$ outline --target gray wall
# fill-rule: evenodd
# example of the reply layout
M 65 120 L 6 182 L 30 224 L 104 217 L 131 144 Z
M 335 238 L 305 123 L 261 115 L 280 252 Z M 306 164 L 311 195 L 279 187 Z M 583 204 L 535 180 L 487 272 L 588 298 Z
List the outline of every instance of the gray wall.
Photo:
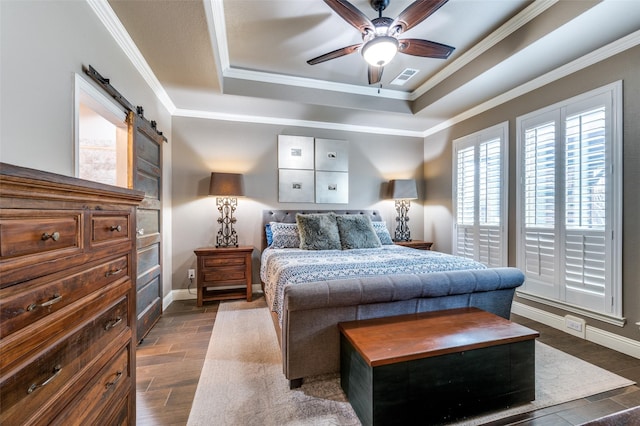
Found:
M 399 137 L 316 129 L 211 120 L 205 119 L 174 117 L 172 126 L 173 240 L 172 251 L 174 262 L 173 289 L 188 288 L 187 269 L 195 267 L 194 248 L 215 245 L 215 236 L 219 227 L 216 221 L 219 216 L 214 197 L 207 196 L 209 179 L 211 171 L 243 173 L 246 197 L 238 199 L 236 230 L 239 236 L 239 244 L 260 248 L 262 239 L 261 218 L 263 209 L 380 209 L 392 235 L 395 228 L 395 209 L 392 201 L 383 198 L 382 188 L 390 178 L 415 178 L 422 194 L 422 160 L 423 138 Z M 277 138 L 279 134 L 309 136 L 347 141 L 349 146 L 349 204 L 278 203 Z M 423 208 L 419 198 L 409 212 L 411 232 L 414 239 L 422 239 Z M 254 283 L 259 284 L 258 265 L 258 249 L 254 253 Z
M 79 74 L 89 81 L 89 77 L 82 72 L 82 65 L 92 65 L 105 77 L 109 78 L 118 91 L 134 105 L 143 105 L 146 118 L 158 122 L 158 128 L 166 135 L 171 135 L 171 119 L 168 113 L 85 1 L 0 1 L 0 62 L 2 66 L 0 78 L 1 95 L 0 158 L 3 162 L 70 176 L 74 176 L 74 74 Z M 171 287 L 169 270 L 171 266 L 170 239 L 171 208 L 166 208 L 163 217 L 164 290 L 166 294 Z M 165 144 L 164 157 L 164 205 L 170 207 L 170 151 Z
M 640 265 L 638 254 L 640 250 L 640 222 L 635 218 L 640 208 L 640 167 L 640 71 L 640 48 L 638 46 L 545 86 L 458 124 L 425 139 L 425 233 L 429 239 L 432 234 L 439 245 L 451 250 L 452 164 L 452 140 L 508 120 L 509 128 L 509 265 L 516 266 L 516 187 L 513 183 L 517 182 L 516 174 L 516 117 L 619 80 L 623 81 L 624 158 L 623 221 L 623 313 L 628 323 L 622 328 L 593 320 L 588 321 L 602 329 L 634 339 L 638 339 L 638 326 L 634 324 L 640 320 Z M 563 316 L 563 311 L 516 297 L 519 302 Z

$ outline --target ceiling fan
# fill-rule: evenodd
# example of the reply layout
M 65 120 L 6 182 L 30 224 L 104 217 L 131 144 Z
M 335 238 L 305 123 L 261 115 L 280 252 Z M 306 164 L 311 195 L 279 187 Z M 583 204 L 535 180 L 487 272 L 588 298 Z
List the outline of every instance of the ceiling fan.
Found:
M 363 42 L 332 51 L 307 61 L 308 64 L 313 65 L 350 54 L 360 50 L 368 65 L 368 76 L 369 84 L 374 84 L 380 82 L 384 66 L 388 64 L 398 52 L 415 56 L 443 59 L 448 58 L 455 48 L 450 46 L 431 41 L 419 39 L 397 39 L 401 34 L 417 25 L 445 4 L 449 0 L 419 0 L 415 1 L 399 14 L 397 18 L 393 19 L 382 16 L 382 12 L 388 5 L 390 0 L 370 0 L 371 7 L 378 12 L 378 18 L 371 20 L 358 9 L 346 0 L 324 0 L 332 9 L 346 21 L 361 32 Z

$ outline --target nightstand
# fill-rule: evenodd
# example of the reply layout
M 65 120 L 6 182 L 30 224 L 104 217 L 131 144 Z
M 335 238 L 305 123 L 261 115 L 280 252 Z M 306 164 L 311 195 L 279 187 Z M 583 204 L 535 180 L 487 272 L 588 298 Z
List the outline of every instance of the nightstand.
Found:
M 223 248 L 207 247 L 193 250 L 197 257 L 197 306 L 201 307 L 205 301 L 245 298 L 248 302 L 252 300 L 252 263 L 251 258 L 254 248 L 249 246 L 242 247 L 229 247 Z
M 431 248 L 433 244 L 433 242 L 428 242 L 420 240 L 411 240 L 409 241 L 394 241 L 394 244 L 413 248 L 423 250 L 431 250 Z

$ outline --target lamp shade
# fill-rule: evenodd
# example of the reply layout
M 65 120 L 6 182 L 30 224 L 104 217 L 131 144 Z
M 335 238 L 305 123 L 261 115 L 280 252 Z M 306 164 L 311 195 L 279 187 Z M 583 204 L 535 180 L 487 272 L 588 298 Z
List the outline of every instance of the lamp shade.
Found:
M 209 195 L 220 196 L 244 196 L 244 191 L 243 178 L 242 174 L 212 172 L 210 180 Z
M 399 180 L 391 180 L 389 183 L 389 190 L 390 198 L 395 199 L 406 200 L 417 199 L 417 190 L 416 183 L 414 179 L 401 179 Z

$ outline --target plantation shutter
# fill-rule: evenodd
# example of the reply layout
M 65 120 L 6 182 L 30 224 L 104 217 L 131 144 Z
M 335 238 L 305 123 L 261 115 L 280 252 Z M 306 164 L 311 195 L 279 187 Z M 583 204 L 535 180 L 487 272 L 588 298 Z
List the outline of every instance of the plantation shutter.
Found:
M 479 261 L 489 267 L 506 266 L 506 212 L 505 161 L 507 122 L 454 141 L 454 167 L 455 233 L 453 254 Z
M 502 162 L 501 147 L 501 140 L 497 138 L 479 145 L 479 183 L 478 188 L 479 192 L 478 227 L 478 261 L 490 266 L 499 266 L 503 263 L 501 257 L 503 242 L 501 236 L 501 207 L 502 191 L 501 166 Z
M 518 193 L 518 266 L 526 275 L 526 282 L 519 291 L 538 301 L 549 299 L 562 302 L 570 309 L 581 309 L 611 316 L 616 321 L 622 318 L 621 263 L 622 177 L 621 168 L 615 166 L 622 161 L 621 140 L 621 81 L 605 87 L 518 118 L 518 173 L 521 177 Z
M 556 262 L 556 218 L 555 209 L 556 203 L 555 166 L 556 148 L 556 121 L 546 121 L 524 129 L 524 207 L 525 213 L 524 236 L 524 269 L 528 279 L 532 279 L 532 286 L 538 287 L 538 291 L 548 296 L 559 296 L 558 286 L 554 285 L 555 280 Z
M 475 231 L 475 172 L 474 147 L 468 147 L 459 151 L 457 155 L 458 172 L 457 193 L 457 208 L 456 245 L 457 249 L 455 254 L 464 257 L 474 259 Z
M 564 278 L 568 301 L 589 305 L 589 299 L 596 295 L 604 298 L 606 287 L 606 205 L 607 201 L 606 192 L 606 127 L 605 106 L 600 107 L 566 117 L 565 160 L 565 190 L 566 206 L 565 213 Z

